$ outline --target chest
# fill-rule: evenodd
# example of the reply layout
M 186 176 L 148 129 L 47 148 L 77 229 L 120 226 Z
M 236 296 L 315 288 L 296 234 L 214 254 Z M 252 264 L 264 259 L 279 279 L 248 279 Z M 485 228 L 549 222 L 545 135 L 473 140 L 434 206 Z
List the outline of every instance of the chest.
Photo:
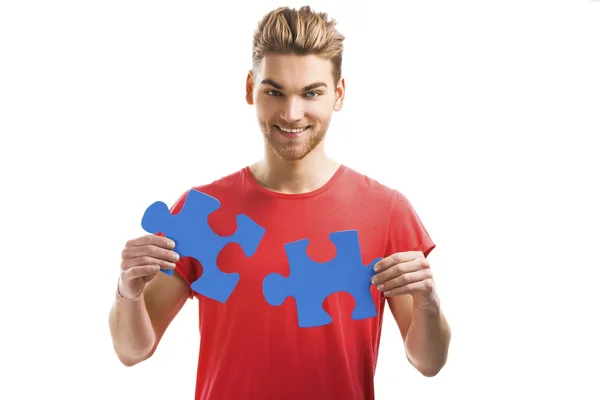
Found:
M 224 273 L 240 273 L 240 289 L 245 296 L 256 296 L 262 294 L 263 283 L 267 275 L 275 273 L 287 278 L 292 272 L 304 275 L 304 279 L 334 279 L 330 273 L 332 266 L 339 266 L 343 263 L 368 266 L 375 258 L 383 257 L 386 249 L 387 231 L 388 221 L 366 210 L 346 209 L 339 205 L 335 207 L 312 208 L 307 206 L 291 207 L 270 207 L 248 213 L 252 220 L 265 229 L 265 233 L 254 254 L 250 257 L 246 256 L 239 245 L 232 243 L 223 248 L 218 257 L 217 264 Z M 336 273 L 344 273 L 344 269 L 338 268 Z M 224 231 L 232 231 L 230 227 Z

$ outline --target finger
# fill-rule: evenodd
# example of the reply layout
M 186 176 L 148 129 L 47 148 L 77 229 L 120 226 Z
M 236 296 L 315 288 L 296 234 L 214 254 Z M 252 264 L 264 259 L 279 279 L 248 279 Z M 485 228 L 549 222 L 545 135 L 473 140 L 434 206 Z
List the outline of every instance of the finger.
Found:
M 408 252 L 399 252 L 391 255 L 377 262 L 374 266 L 374 271 L 379 272 L 385 270 L 395 265 L 400 263 L 409 262 L 422 256 L 422 252 L 413 251 Z
M 138 266 L 130 268 L 121 272 L 121 279 L 126 282 L 138 278 L 148 276 L 155 275 L 160 269 L 158 265 L 141 265 L 143 266 Z
M 410 294 L 426 294 L 430 293 L 433 289 L 433 279 L 426 279 L 421 281 L 415 282 L 399 287 L 394 288 L 383 292 L 384 296 L 389 297 Z
M 422 269 L 422 263 L 418 260 L 412 260 L 412 261 L 396 264 L 373 276 L 372 281 L 375 285 L 383 283 L 402 275 L 416 271 Z
M 176 263 L 172 262 L 162 259 L 149 256 L 139 256 L 141 257 L 130 258 L 123 260 L 122 265 L 122 269 L 125 270 L 133 268 L 138 266 L 151 265 L 158 265 L 162 268 L 172 270 L 176 267 Z
M 169 238 L 165 237 L 161 234 L 154 235 L 150 233 L 149 235 L 145 235 L 129 241 L 127 242 L 125 247 L 136 247 L 141 246 L 152 245 L 168 249 L 174 249 L 175 245 L 174 241 Z
M 147 245 L 145 246 L 141 246 L 127 247 L 123 250 L 122 255 L 122 259 L 127 259 L 145 256 L 149 256 L 167 261 L 173 262 L 177 262 L 180 257 L 176 252 L 154 245 Z
M 407 273 L 401 275 L 388 280 L 382 283 L 377 285 L 377 289 L 381 291 L 385 291 L 390 290 L 432 278 L 432 274 L 430 269 L 421 269 L 416 271 Z

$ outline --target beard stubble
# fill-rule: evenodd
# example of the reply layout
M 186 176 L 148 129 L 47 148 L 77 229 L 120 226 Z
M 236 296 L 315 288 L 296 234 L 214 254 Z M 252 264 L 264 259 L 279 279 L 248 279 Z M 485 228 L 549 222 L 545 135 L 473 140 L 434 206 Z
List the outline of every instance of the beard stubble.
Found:
M 307 133 L 308 137 L 305 135 L 298 139 L 287 139 L 280 135 L 277 128 L 262 121 L 259 122 L 261 131 L 265 140 L 276 156 L 287 161 L 297 161 L 302 159 L 312 152 L 324 139 L 329 126 L 329 121 L 318 123 L 310 123 L 310 129 Z

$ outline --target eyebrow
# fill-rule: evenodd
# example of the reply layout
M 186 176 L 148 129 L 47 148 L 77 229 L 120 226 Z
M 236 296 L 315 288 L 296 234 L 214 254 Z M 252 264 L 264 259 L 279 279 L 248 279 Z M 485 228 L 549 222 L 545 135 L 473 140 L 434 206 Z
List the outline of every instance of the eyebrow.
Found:
M 324 82 L 316 82 L 306 86 L 301 90 L 304 92 L 309 91 L 315 89 L 319 87 L 323 87 L 327 88 L 327 84 Z M 274 87 L 280 90 L 284 89 L 283 88 L 280 84 L 271 79 L 265 79 L 260 83 L 262 84 L 266 84 Z

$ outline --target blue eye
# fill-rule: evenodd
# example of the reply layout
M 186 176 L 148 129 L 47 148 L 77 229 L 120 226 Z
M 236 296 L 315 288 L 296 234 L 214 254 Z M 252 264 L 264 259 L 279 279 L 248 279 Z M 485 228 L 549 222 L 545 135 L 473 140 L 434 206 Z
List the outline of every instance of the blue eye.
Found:
M 264 92 L 266 93 L 266 94 L 273 97 L 280 96 L 281 96 L 281 93 L 279 91 L 275 90 L 269 90 Z M 310 91 L 312 92 L 307 92 L 306 95 L 307 97 L 314 98 L 318 97 L 321 94 L 315 91 Z

